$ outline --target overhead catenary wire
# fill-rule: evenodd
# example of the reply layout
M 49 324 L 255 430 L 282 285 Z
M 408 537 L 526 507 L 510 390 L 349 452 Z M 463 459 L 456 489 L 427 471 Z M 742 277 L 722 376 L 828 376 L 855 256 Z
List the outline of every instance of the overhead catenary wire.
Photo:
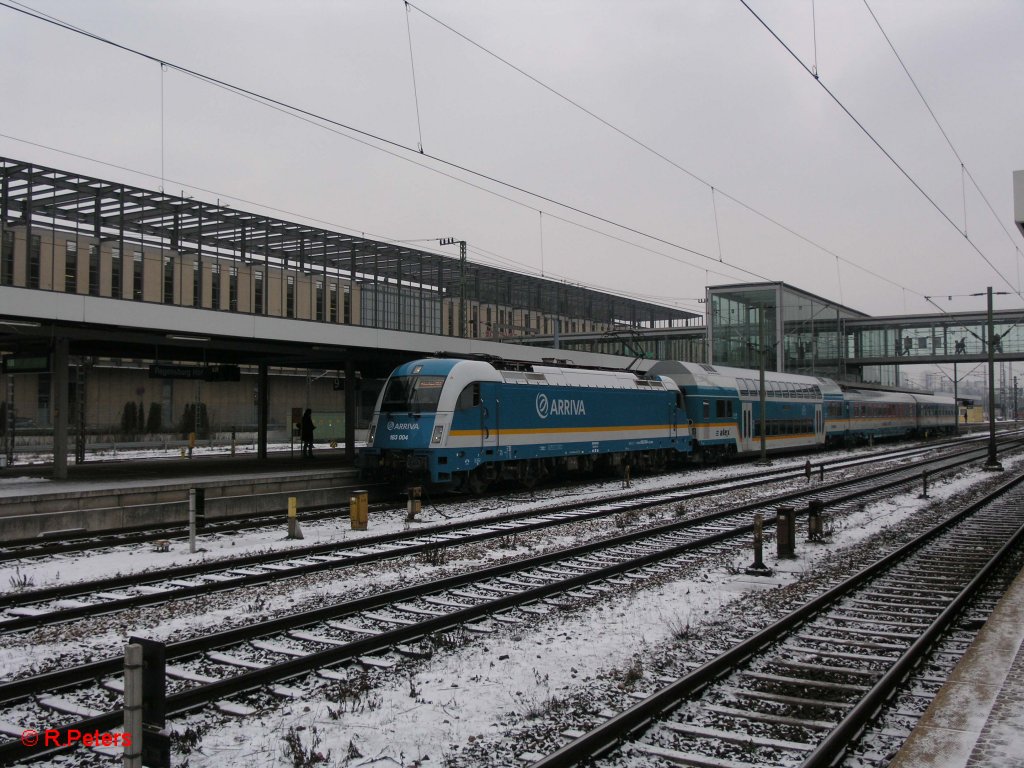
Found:
M 405 0 L 407 5 L 469 44 L 513 70 L 556 97 L 564 101 L 652 155 L 667 163 L 691 178 L 751 213 L 817 249 L 872 277 L 920 296 L 918 292 L 868 268 L 853 260 L 843 257 L 779 221 L 773 217 L 721 189 L 642 140 L 614 124 L 605 118 L 506 59 L 412 2 Z
M 11 0 L 0 5 L 9 9 L 78 33 L 133 54 L 147 58 L 209 83 L 275 108 L 296 118 L 306 119 L 322 128 L 332 129 L 320 122 L 326 123 L 406 152 L 417 152 L 402 144 L 296 107 L 160 59 L 112 41 L 31 9 L 25 11 L 13 6 L 24 4 Z M 574 212 L 709 260 L 715 260 L 712 256 L 594 214 L 443 159 L 420 152 L 426 157 L 460 171 L 539 199 Z M 731 195 L 718 189 L 718 193 L 811 245 L 864 273 L 919 296 L 919 292 L 902 285 L 855 262 L 842 257 Z M 703 184 L 707 182 L 660 153 L 568 98 L 504 60 L 496 57 L 551 92 L 566 100 L 612 129 L 656 155 Z M 415 163 L 435 172 L 519 205 L 524 203 L 427 165 Z M 406 5 L 429 17 L 490 55 L 494 54 L 424 11 L 413 3 Z M 764 281 L 768 278 L 736 265 L 726 265 L 740 272 Z M 381 151 L 388 151 L 383 147 L 337 131 L 341 135 Z M 400 153 L 389 152 L 394 156 L 409 162 L 414 162 Z M 575 226 L 579 226 L 578 222 L 566 220 Z
M 529 208 L 535 207 L 431 166 L 422 164 L 400 152 L 404 152 L 424 157 L 455 170 L 528 196 L 591 219 L 670 247 L 710 260 L 716 260 L 711 255 L 588 211 L 437 156 L 417 150 L 399 142 L 287 103 L 252 90 L 168 61 L 69 24 L 58 19 L 39 13 L 27 6 L 15 7 L 16 0 L 0 0 L 0 6 L 32 18 L 87 37 L 95 41 L 163 65 L 194 78 L 343 136 L 450 178 L 518 205 Z M 766 276 L 737 265 L 729 264 L 731 268 L 762 281 L 769 281 Z M 350 131 L 357 136 L 349 136 L 341 131 Z M 378 142 L 386 146 L 378 146 L 367 140 Z
M 418 150 L 423 154 L 423 145 L 422 128 L 418 95 L 414 55 L 413 54 L 413 46 L 411 34 L 411 24 L 410 17 L 411 13 L 408 2 L 405 3 L 408 42 L 414 99 L 416 115 L 418 136 Z
M 876 147 L 949 224 L 960 233 L 971 247 L 1013 292 L 1022 298 L 1024 297 L 992 262 L 977 245 L 953 220 L 863 124 L 838 97 L 785 42 L 765 20 L 752 9 L 747 0 L 738 0 L 764 28 L 802 68 L 806 71 L 834 102 L 853 122 Z
M 962 189 L 964 200 L 964 234 L 967 230 L 966 189 L 966 179 L 969 178 L 996 221 L 1003 230 L 1011 244 L 1016 248 L 1019 258 L 1020 252 L 1011 234 L 970 172 L 955 146 L 915 80 L 867 0 L 863 0 L 864 4 L 886 42 L 889 46 L 904 72 L 914 88 L 961 167 Z

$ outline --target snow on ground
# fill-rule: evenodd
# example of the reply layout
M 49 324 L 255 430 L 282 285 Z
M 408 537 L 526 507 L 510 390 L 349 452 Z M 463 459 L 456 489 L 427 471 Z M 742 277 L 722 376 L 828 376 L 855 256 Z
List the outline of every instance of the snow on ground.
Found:
M 94 579 L 113 574 L 131 574 L 272 550 L 283 551 L 323 543 L 356 541 L 412 528 L 423 529 L 448 522 L 469 520 L 535 508 L 539 504 L 554 504 L 574 500 L 601 499 L 622 492 L 621 481 L 614 480 L 572 488 L 544 488 L 532 493 L 514 493 L 504 498 L 472 499 L 453 498 L 426 499 L 416 523 L 406 523 L 404 508 L 371 514 L 368 531 L 351 531 L 348 509 L 339 509 L 338 518 L 300 524 L 304 540 L 286 539 L 287 521 L 283 512 L 278 526 L 225 534 L 205 534 L 197 536 L 198 553 L 190 554 L 186 539 L 174 539 L 169 553 L 154 553 L 149 543 L 0 565 L 0 591 L 28 579 L 32 589 Z M 639 478 L 633 481 L 633 490 L 647 490 L 677 485 L 681 480 L 692 482 L 726 478 L 751 472 L 749 465 L 737 465 Z M 793 458 L 774 462 L 777 468 L 801 469 L 805 459 Z M 0 499 L 11 486 L 0 480 Z
M 798 544 L 797 559 L 780 563 L 765 557 L 777 574 L 767 580 L 738 575 L 752 558 L 746 546 L 723 561 L 715 571 L 594 600 L 584 609 L 564 612 L 554 608 L 529 624 L 502 628 L 492 635 L 466 637 L 466 643 L 426 661 L 404 663 L 397 673 L 375 675 L 375 688 L 359 693 L 354 683 L 310 694 L 306 699 L 268 708 L 257 716 L 238 719 L 204 712 L 171 725 L 179 729 L 200 726 L 204 731 L 199 744 L 189 755 L 176 757 L 175 765 L 260 767 L 293 764 L 294 754 L 285 743 L 331 755 L 330 765 L 442 765 L 475 741 L 504 738 L 512 726 L 541 716 L 556 703 L 590 686 L 606 686 L 623 677 L 619 672 L 687 627 L 691 632 L 714 620 L 722 608 L 751 590 L 774 589 L 801 578 L 838 551 L 912 515 L 926 504 L 940 502 L 992 476 L 971 469 L 951 481 L 931 483 L 931 500 L 919 500 L 916 492 L 890 498 L 834 522 L 828 544 Z M 0 570 L 0 586 L 18 573 L 37 579 L 36 587 L 73 578 L 82 579 L 296 544 L 282 539 L 283 531 L 262 531 L 227 537 L 201 537 L 205 552 L 190 557 L 184 544 L 155 563 L 148 546 L 129 553 L 121 549 L 106 554 L 69 556 L 63 564 L 55 561 Z M 430 522 L 493 514 L 536 504 L 539 499 L 605 498 L 621 486 L 616 481 L 583 488 L 548 490 L 504 500 L 446 502 L 424 510 L 423 519 Z M 373 519 L 367 535 L 343 529 L 344 520 L 304 526 L 306 541 L 337 540 L 398 530 L 406 525 L 400 514 Z M 240 605 L 203 615 L 159 622 L 144 634 L 159 639 L 217 624 L 247 606 Z M 60 646 L 50 647 L 10 647 L 0 650 L 0 675 L 4 676 Z M 311 587 L 297 592 L 284 583 L 265 600 L 292 603 L 340 598 Z M 372 580 L 378 588 L 407 581 L 399 571 L 370 566 L 352 581 Z M 742 465 L 686 473 L 686 480 L 718 478 L 750 470 Z M 646 489 L 677 484 L 679 475 L 634 480 L 634 487 Z M 775 461 L 776 466 L 802 467 L 804 459 Z M 845 452 L 822 459 L 834 461 L 850 456 Z M 430 567 L 424 564 L 417 577 L 429 577 Z M 89 656 L 91 644 L 81 643 L 81 654 Z M 1008 470 L 1021 460 L 1008 458 L 1004 463 Z M 113 635 L 96 641 L 124 642 Z M 353 680 L 365 674 L 351 669 Z
M 765 558 L 777 574 L 766 580 L 733 573 L 751 563 L 749 550 L 737 552 L 730 563 L 705 578 L 679 580 L 598 602 L 591 610 L 565 615 L 555 611 L 533 628 L 510 628 L 418 665 L 411 674 L 374 689 L 372 706 L 338 715 L 339 702 L 324 698 L 292 703 L 252 719 L 221 721 L 204 735 L 201 746 L 188 757 L 190 767 L 244 765 L 250 768 L 287 764 L 284 737 L 293 728 L 308 749 L 317 733 L 319 753 L 331 753 L 333 765 L 417 765 L 417 760 L 439 766 L 475 739 L 501 737 L 510 723 L 541 714 L 554 702 L 587 685 L 603 684 L 634 662 L 635 656 L 671 639 L 681 626 L 693 631 L 716 616 L 720 608 L 750 590 L 780 587 L 812 571 L 836 552 L 914 514 L 928 504 L 939 503 L 993 476 L 971 469 L 950 482 L 933 483 L 929 500 L 918 499 L 916 493 L 895 496 L 839 521 L 828 544 L 798 544 L 797 559 L 781 563 Z M 351 743 L 363 757 L 345 762 Z M 1007 470 L 1022 463 L 1020 459 L 1007 459 L 1003 463 Z

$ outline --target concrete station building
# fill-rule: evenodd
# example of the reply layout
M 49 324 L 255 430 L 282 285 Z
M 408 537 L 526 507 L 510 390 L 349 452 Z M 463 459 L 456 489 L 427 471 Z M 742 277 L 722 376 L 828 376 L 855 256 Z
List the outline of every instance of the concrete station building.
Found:
M 0 376 L 1 432 L 43 437 L 56 423 L 54 352 L 59 339 L 66 348 L 68 405 L 63 417 L 84 442 L 186 432 L 191 423 L 204 432 L 257 431 L 261 426 L 261 376 L 266 377 L 263 430 L 287 436 L 293 408 L 310 407 L 320 415 L 317 438 L 345 440 L 347 431 L 366 425 L 381 381 L 398 362 L 437 352 L 518 356 L 503 342 L 515 336 L 602 333 L 618 327 L 635 332 L 700 324 L 701 315 L 469 262 L 462 242 L 459 258 L 0 157 L 0 354 L 5 358 Z M 622 362 L 607 356 L 579 354 L 579 363 L 614 365 Z
M 644 369 L 655 359 L 675 359 L 757 369 L 763 353 L 765 368 L 888 387 L 954 389 L 939 374 L 923 382 L 906 377 L 907 365 L 985 362 L 990 334 L 987 312 L 875 317 L 780 282 L 707 287 L 707 316 L 499 269 L 467 261 L 465 242 L 455 257 L 0 157 L 0 432 L 10 460 L 15 440 L 47 443 L 62 421 L 74 436 L 79 459 L 86 443 L 147 439 L 180 439 L 190 431 L 264 441 L 289 437 L 294 409 L 312 408 L 319 416 L 318 442 L 336 440 L 350 447 L 368 418 L 383 379 L 398 362 L 438 353 L 491 355 L 526 360 L 567 359 L 576 364 Z M 996 311 L 991 333 L 1000 363 L 1024 357 L 1024 327 L 1020 311 Z M 66 387 L 69 403 L 62 413 L 55 402 L 57 389 Z M 1001 391 L 1012 389 L 1003 367 Z

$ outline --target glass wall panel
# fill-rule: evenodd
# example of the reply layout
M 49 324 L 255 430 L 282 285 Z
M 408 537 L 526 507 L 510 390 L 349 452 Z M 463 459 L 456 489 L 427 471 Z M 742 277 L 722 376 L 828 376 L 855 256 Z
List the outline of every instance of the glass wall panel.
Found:
M 738 367 L 751 369 L 759 368 L 758 354 L 763 315 L 763 328 L 765 348 L 768 352 L 765 363 L 767 370 L 776 370 L 778 340 L 776 333 L 777 301 L 778 291 L 773 287 L 732 291 L 719 289 L 711 294 L 709 317 L 711 325 L 712 353 L 712 362 L 717 365 Z

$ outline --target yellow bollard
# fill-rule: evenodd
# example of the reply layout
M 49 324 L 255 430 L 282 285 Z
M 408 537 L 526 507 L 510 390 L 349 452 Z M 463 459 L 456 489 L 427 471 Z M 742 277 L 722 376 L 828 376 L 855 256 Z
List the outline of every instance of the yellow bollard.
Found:
M 416 486 L 407 488 L 408 501 L 407 502 L 407 516 L 406 520 L 411 522 L 415 520 L 416 516 L 421 510 L 421 487 Z
M 297 519 L 297 497 L 288 497 L 288 539 L 302 539 L 303 537 Z
M 368 492 L 363 490 L 353 491 L 353 495 L 350 498 L 350 522 L 352 530 L 366 530 L 368 523 Z

